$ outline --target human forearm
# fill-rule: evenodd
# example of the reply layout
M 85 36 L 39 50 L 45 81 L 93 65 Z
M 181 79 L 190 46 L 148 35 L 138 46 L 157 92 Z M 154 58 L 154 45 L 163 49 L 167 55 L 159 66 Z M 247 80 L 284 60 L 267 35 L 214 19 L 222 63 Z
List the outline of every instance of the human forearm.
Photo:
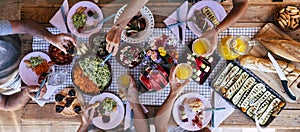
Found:
M 131 18 L 137 14 L 142 7 L 146 4 L 148 0 L 130 0 L 130 1 L 127 6 L 124 10 L 122 14 L 115 24 L 115 27 L 117 24 L 121 28 L 123 29 L 131 19 Z
M 248 7 L 248 0 L 233 0 L 233 7 L 232 9 L 221 23 L 217 26 L 218 30 L 223 31 L 230 27 L 231 26 L 239 20 L 245 13 Z
M 50 36 L 52 36 L 52 35 L 49 31 L 45 29 L 45 27 L 38 23 L 34 21 L 30 20 L 10 20 L 10 22 L 12 26 L 12 30 L 13 34 L 27 34 L 38 37 L 42 38 L 48 41 Z
M 17 110 L 21 108 L 27 103 L 30 98 L 26 93 L 25 91 L 24 93 L 24 89 L 23 91 L 10 96 L 3 96 L 0 104 L 0 109 L 3 110 L 8 111 L 12 111 Z
M 141 107 L 139 103 L 136 103 L 130 102 L 131 105 L 134 113 L 134 126 L 137 132 L 149 132 L 149 126 L 147 121 L 145 117 L 145 115 L 142 108 Z
M 166 100 L 163 104 L 162 106 L 156 114 L 155 120 L 154 123 L 155 127 L 157 132 L 165 132 L 167 131 L 167 127 L 171 113 L 171 112 L 174 102 L 178 96 L 177 92 L 176 94 L 174 93 L 170 93 Z

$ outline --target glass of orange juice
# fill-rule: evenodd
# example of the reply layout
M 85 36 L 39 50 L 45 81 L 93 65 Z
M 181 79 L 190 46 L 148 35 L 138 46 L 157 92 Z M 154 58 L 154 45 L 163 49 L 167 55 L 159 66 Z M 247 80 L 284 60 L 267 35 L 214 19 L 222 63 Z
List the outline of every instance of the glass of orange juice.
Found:
M 240 35 L 241 36 L 232 37 L 234 36 L 229 36 L 222 38 L 218 47 L 219 53 L 224 59 L 229 60 L 233 60 L 237 58 L 241 55 L 245 55 L 245 54 L 249 53 L 249 52 L 252 48 L 253 45 L 252 42 L 255 42 L 250 39 L 250 38 L 246 36 Z
M 191 66 L 187 63 L 181 63 L 177 65 L 175 69 L 175 74 L 176 78 L 179 82 L 183 82 L 188 79 L 190 79 L 193 73 L 193 70 Z
M 204 54 L 207 53 L 207 52 L 209 48 L 209 43 L 207 39 L 203 38 L 199 38 L 195 40 L 192 44 L 192 48 L 193 54 L 194 52 L 197 56 L 198 54 L 199 56 Z
M 120 75 L 117 79 L 117 84 L 119 88 L 126 88 L 124 89 L 129 88 L 131 82 L 131 78 L 130 75 L 126 74 L 124 74 Z

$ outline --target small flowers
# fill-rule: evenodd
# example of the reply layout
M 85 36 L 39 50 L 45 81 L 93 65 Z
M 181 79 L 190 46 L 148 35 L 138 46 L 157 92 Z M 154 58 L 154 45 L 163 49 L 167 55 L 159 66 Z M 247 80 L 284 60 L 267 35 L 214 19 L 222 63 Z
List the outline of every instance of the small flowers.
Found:
M 161 56 L 164 56 L 162 57 L 166 56 L 166 49 L 165 51 L 164 47 L 159 47 L 158 50 Z

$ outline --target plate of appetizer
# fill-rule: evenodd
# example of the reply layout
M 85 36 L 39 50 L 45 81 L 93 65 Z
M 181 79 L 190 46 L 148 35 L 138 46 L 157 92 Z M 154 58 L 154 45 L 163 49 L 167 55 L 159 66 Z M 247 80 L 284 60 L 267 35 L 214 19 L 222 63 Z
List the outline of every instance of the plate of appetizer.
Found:
M 227 15 L 224 9 L 218 2 L 212 1 L 200 1 L 196 3 L 190 8 L 190 9 L 187 15 L 187 20 L 189 20 L 187 23 L 188 28 L 195 34 L 198 36 L 202 36 L 202 33 L 206 30 L 210 29 L 211 28 L 215 26 L 213 25 L 218 25 L 226 16 Z
M 123 44 L 120 48 L 117 54 L 116 59 L 118 63 L 127 68 L 131 69 L 139 65 L 142 61 L 144 57 L 143 51 L 141 47 L 137 44 Z
M 197 93 L 188 93 L 179 97 L 175 102 L 173 106 L 173 117 L 176 123 L 181 127 L 186 130 L 191 131 L 197 131 L 207 126 L 210 121 L 211 117 L 211 111 L 206 111 L 205 109 L 211 108 L 211 106 L 208 100 L 203 96 Z
M 23 58 L 20 63 L 19 68 L 19 73 L 22 80 L 26 85 L 39 85 L 38 81 L 40 76 L 44 73 L 46 73 L 50 71 L 52 65 L 53 67 L 54 63 L 55 62 L 52 62 L 50 58 L 46 53 L 40 52 L 32 52 L 23 57 Z
M 87 55 L 77 60 L 77 61 L 73 67 L 72 76 L 73 81 L 75 88 L 77 88 L 81 91 L 86 94 L 92 95 L 96 95 L 99 94 L 109 87 L 112 81 L 112 76 L 111 67 L 109 63 L 107 61 L 103 66 L 99 66 L 103 60 L 103 59 L 100 58 L 92 55 Z
M 68 13 L 67 20 L 67 24 L 72 34 L 76 35 L 76 36 L 84 38 L 88 38 L 91 34 L 98 32 L 99 32 L 102 26 L 102 23 L 98 23 L 103 19 L 103 15 L 101 10 L 95 3 L 87 1 L 81 1 L 72 6 L 72 7 Z
M 89 104 L 100 103 L 100 105 L 99 106 L 95 108 L 95 116 L 92 120 L 92 123 L 97 127 L 105 130 L 114 128 L 118 126 L 122 121 L 124 117 L 125 110 L 124 109 L 124 105 L 120 98 L 119 99 L 116 95 L 109 93 L 102 93 L 101 95 L 95 96 L 90 100 Z
M 67 53 L 66 55 L 63 51 L 62 51 L 56 47 L 51 44 L 49 47 L 49 55 L 51 59 L 52 60 L 56 63 L 54 64 L 61 65 L 66 65 L 71 63 L 73 59 L 73 57 L 75 54 L 75 49 L 76 49 L 74 45 L 73 45 L 71 41 L 68 41 L 67 45 L 64 45 L 65 49 L 66 47 Z
M 82 108 L 84 104 L 83 97 L 77 90 L 71 87 L 66 87 L 68 88 L 65 88 L 55 95 L 55 112 L 63 115 L 69 117 L 75 116 L 81 113 L 82 112 Z
M 143 6 L 137 14 L 131 19 L 122 32 L 121 39 L 129 43 L 139 43 L 145 40 L 152 34 L 154 27 L 155 22 L 154 19 L 152 12 L 145 6 Z M 114 19 L 114 22 L 115 24 L 123 12 L 127 5 L 128 4 L 126 4 L 118 10 Z

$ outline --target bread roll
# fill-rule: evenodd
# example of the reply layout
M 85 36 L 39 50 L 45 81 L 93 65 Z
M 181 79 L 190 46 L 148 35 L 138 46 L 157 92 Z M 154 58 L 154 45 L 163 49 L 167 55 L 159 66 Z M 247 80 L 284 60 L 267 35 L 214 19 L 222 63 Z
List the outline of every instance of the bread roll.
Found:
M 265 72 L 276 73 L 276 69 L 274 67 L 272 63 L 269 59 L 262 58 L 258 58 L 253 56 L 246 55 L 239 58 L 239 59 L 241 66 L 245 67 L 249 69 L 257 70 Z M 300 70 L 296 68 L 296 67 L 294 64 L 285 62 L 286 61 L 277 60 L 278 63 L 281 68 L 288 79 L 288 80 L 293 81 L 297 79 L 300 74 Z

